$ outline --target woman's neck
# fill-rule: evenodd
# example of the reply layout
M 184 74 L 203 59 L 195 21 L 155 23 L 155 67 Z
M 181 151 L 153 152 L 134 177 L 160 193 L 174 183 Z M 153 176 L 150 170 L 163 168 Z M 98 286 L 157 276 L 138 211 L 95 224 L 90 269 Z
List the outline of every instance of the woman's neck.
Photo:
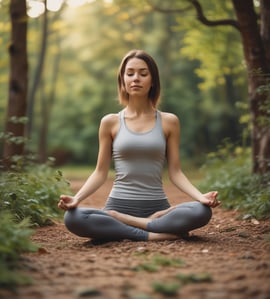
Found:
M 128 114 L 134 114 L 139 115 L 152 113 L 156 110 L 155 109 L 152 104 L 149 100 L 143 102 L 141 101 L 129 101 L 129 102 L 125 109 Z

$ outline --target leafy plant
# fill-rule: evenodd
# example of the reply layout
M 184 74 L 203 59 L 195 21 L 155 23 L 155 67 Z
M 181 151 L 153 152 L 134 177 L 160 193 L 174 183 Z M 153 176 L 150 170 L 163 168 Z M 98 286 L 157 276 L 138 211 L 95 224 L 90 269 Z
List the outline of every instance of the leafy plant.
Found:
M 180 285 L 177 283 L 170 283 L 158 282 L 154 282 L 152 285 L 153 289 L 157 292 L 162 294 L 166 296 L 176 296 L 180 288 Z
M 192 273 L 186 274 L 181 273 L 177 275 L 176 278 L 180 280 L 182 284 L 195 283 L 212 282 L 212 276 L 208 273 L 202 273 L 196 274 Z
M 150 260 L 144 263 L 140 264 L 133 269 L 136 271 L 141 271 L 141 270 L 149 272 L 157 272 L 160 268 L 161 267 L 174 267 L 181 266 L 184 264 L 183 260 L 180 259 L 167 257 L 163 255 L 154 255 Z
M 1 267 L 0 276 L 0 287 L 10 287 L 16 284 L 24 284 L 30 282 L 29 278 L 19 274 L 15 272 L 18 267 L 20 260 L 20 253 L 28 251 L 35 251 L 39 248 L 30 241 L 30 237 L 33 231 L 30 228 L 30 223 L 29 219 L 25 219 L 18 223 L 14 219 L 9 212 L 0 211 L 0 225 L 1 229 L 0 240 L 0 269 Z
M 12 171 L 3 173 L 1 176 L 0 187 L 0 209 L 5 211 L 11 211 L 15 216 L 17 221 L 22 220 L 28 216 L 32 224 L 42 225 L 47 224 L 50 219 L 60 216 L 60 211 L 57 207 L 57 199 L 60 193 L 65 192 L 63 191 L 69 192 L 67 182 L 60 171 L 56 171 L 47 165 L 36 165 L 27 168 L 22 172 Z
M 30 282 L 30 278 L 20 275 L 17 270 L 20 263 L 20 257 L 22 252 L 33 251 L 38 248 L 30 242 L 30 237 L 33 231 L 29 228 L 35 225 L 44 225 L 50 223 L 51 219 L 59 216 L 61 213 L 57 206 L 57 199 L 62 192 L 69 192 L 69 187 L 67 182 L 63 177 L 61 171 L 56 171 L 52 168 L 50 163 L 39 165 L 33 163 L 28 157 L 14 156 L 12 158 L 14 163 L 11 171 L 7 171 L 0 174 L 0 225 L 1 229 L 0 240 L 0 287 L 12 287 L 16 285 Z
M 219 148 L 217 152 L 209 154 L 207 162 L 202 168 L 206 174 L 204 180 L 199 184 L 199 188 L 203 190 L 218 190 L 220 199 L 222 202 L 222 206 L 229 209 L 236 209 L 243 213 L 247 213 L 259 219 L 269 218 L 270 212 L 270 183 L 270 172 L 263 175 L 252 174 L 251 169 L 250 152 L 250 148 L 246 148 L 234 145 L 227 141 Z
M 1 229 L 0 242 L 0 286 L 12 286 L 29 282 L 29 278 L 18 274 L 15 270 L 18 268 L 21 253 L 27 251 L 33 251 L 37 249 L 37 246 L 33 245 L 30 239 L 32 232 L 29 226 L 48 224 L 51 219 L 60 215 L 60 209 L 57 208 L 56 200 L 62 192 L 69 192 L 68 183 L 63 177 L 61 171 L 55 171 L 52 167 L 53 160 L 49 159 L 47 163 L 40 165 L 36 164 L 34 156 L 29 155 L 13 155 L 10 160 L 11 163 L 9 171 L 5 171 L 0 174 L 0 225 Z M 23 137 L 14 136 L 9 133 L 0 133 L 0 139 L 6 142 L 19 144 L 27 142 Z M 10 120 L 14 123 L 25 123 L 27 118 L 14 118 Z M 0 168 L 4 168 L 4 163 L 0 163 Z

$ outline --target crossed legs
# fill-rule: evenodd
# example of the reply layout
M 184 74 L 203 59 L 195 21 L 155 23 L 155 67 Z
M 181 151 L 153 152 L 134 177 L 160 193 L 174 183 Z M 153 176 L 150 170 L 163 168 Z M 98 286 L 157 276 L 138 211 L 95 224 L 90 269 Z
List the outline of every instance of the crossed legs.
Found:
M 187 234 L 190 231 L 203 226 L 207 224 L 211 218 L 212 214 L 211 208 L 208 207 L 198 202 L 187 202 L 167 209 L 156 213 L 149 217 L 145 218 L 137 217 L 125 214 L 112 210 L 106 212 L 110 215 L 121 222 L 131 226 L 139 228 L 145 230 L 149 232 L 149 240 L 162 240 L 175 239 Z
M 212 214 L 210 208 L 197 202 L 190 202 L 188 203 L 184 203 L 156 213 L 148 218 L 135 217 L 115 211 L 104 211 L 96 209 L 84 208 L 77 208 L 69 210 L 65 213 L 64 221 L 66 226 L 70 231 L 78 236 L 104 240 L 116 240 L 127 239 L 139 241 L 156 240 L 170 240 L 177 239 L 181 236 L 185 235 L 192 230 L 200 227 L 208 223 Z
M 105 212 L 101 210 L 88 208 L 77 208 L 66 211 L 64 217 L 64 222 L 68 230 L 77 236 L 94 239 L 108 241 L 113 241 L 127 239 L 136 241 L 159 240 L 170 240 L 180 238 L 177 236 L 172 234 L 160 233 L 155 233 L 149 232 L 136 226 L 128 225 Z

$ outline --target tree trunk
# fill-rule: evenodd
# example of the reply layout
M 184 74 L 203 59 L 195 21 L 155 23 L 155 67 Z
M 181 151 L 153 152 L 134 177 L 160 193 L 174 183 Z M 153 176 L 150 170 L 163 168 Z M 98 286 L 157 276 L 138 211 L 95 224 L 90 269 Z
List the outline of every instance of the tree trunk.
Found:
M 39 84 L 41 80 L 44 63 L 46 54 L 48 35 L 48 17 L 47 4 L 47 0 L 44 0 L 45 10 L 43 17 L 42 33 L 41 44 L 38 60 L 36 68 L 34 74 L 33 79 L 33 83 L 31 87 L 29 92 L 28 103 L 28 108 L 27 115 L 29 120 L 28 122 L 27 131 L 27 135 L 30 139 L 32 132 L 33 123 L 34 117 L 34 109 L 36 93 L 38 89 Z
M 47 104 L 45 91 L 44 84 L 43 80 L 41 80 L 40 85 L 40 90 L 41 110 L 41 125 L 39 137 L 39 161 L 42 163 L 46 161 L 47 159 L 47 143 L 48 123 L 48 106 Z
M 267 76 L 269 79 L 270 67 L 270 48 L 269 44 L 270 34 L 270 5 L 268 0 L 261 0 L 261 14 L 260 25 L 258 25 L 258 18 L 255 12 L 254 7 L 253 0 L 232 0 L 239 25 L 240 32 L 242 39 L 243 48 L 248 74 L 248 90 L 252 123 L 252 130 L 251 134 L 252 146 L 253 172 L 262 174 L 270 171 L 270 128 L 262 120 L 269 116 L 268 112 L 262 106 L 266 104 L 267 98 L 267 94 L 258 92 L 258 88 L 267 84 Z
M 52 77 L 50 85 L 50 91 L 46 97 L 44 89 L 44 87 L 41 96 L 41 111 L 42 113 L 40 134 L 39 143 L 39 158 L 40 162 L 45 162 L 48 158 L 47 153 L 48 155 L 48 143 L 47 145 L 49 126 L 49 122 L 51 115 L 53 105 L 55 101 L 56 87 L 58 77 L 59 73 L 60 57 L 61 53 L 60 44 L 60 38 L 58 37 L 57 39 L 58 49 L 57 53 L 55 55 L 53 60 L 52 61 L 53 66 L 52 71 Z
M 28 78 L 27 74 L 28 70 L 27 57 L 27 25 L 26 4 L 26 0 L 11 0 L 10 5 L 11 31 L 11 40 L 9 48 L 10 62 L 9 96 L 5 128 L 5 133 L 13 137 L 13 141 L 8 140 L 4 143 L 3 152 L 3 159 L 5 167 L 9 168 L 11 164 L 11 158 L 15 155 L 22 155 L 24 152 L 24 142 L 20 138 L 24 137 L 25 124 L 19 119 L 24 116 L 25 118 L 27 106 L 27 90 Z

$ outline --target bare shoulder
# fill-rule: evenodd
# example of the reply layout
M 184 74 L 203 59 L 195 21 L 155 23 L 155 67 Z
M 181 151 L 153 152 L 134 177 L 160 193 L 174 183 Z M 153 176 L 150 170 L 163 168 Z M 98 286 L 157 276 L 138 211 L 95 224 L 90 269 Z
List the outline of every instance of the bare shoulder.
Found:
M 113 138 L 115 137 L 118 131 L 119 127 L 119 113 L 110 113 L 112 114 L 108 114 L 102 117 L 100 125 L 100 131 L 106 133 L 107 133 Z
M 166 112 L 161 112 L 161 116 L 162 124 L 163 131 L 166 137 L 167 138 L 173 134 L 179 135 L 180 127 L 180 123 L 179 119 L 175 114 Z
M 118 123 L 119 119 L 119 114 L 117 113 L 111 113 L 109 114 L 108 114 L 102 117 L 101 121 L 101 125 L 108 126 L 113 126 Z
M 161 117 L 163 125 L 167 127 L 174 126 L 179 126 L 180 122 L 178 116 L 174 115 L 176 114 L 165 112 L 161 112 Z

